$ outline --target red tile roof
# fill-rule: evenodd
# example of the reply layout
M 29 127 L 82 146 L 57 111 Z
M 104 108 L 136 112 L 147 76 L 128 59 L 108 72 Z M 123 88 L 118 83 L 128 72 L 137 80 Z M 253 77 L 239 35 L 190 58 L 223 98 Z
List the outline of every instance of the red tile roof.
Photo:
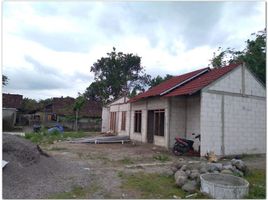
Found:
M 200 90 L 211 83 L 229 72 L 240 65 L 242 64 L 240 63 L 236 64 L 231 64 L 231 65 L 216 69 L 204 68 L 185 74 L 178 76 L 172 78 L 150 89 L 149 90 L 138 95 L 129 100 L 129 102 L 134 102 L 140 100 L 140 99 L 155 96 L 162 96 L 166 97 L 184 95 L 188 94 L 192 94 Z
M 162 93 L 173 87 L 180 84 L 189 79 L 199 74 L 203 71 L 210 69 L 208 68 L 204 68 L 188 73 L 178 76 L 173 77 L 170 79 L 161 83 L 158 85 L 154 87 L 149 89 L 149 90 L 138 95 L 130 99 L 129 102 L 134 102 L 140 100 L 140 99 L 149 97 L 158 96 Z
M 165 97 L 176 96 L 190 94 L 192 94 L 200 90 L 208 85 L 221 77 L 231 71 L 235 68 L 240 65 L 240 63 L 238 64 L 234 64 L 224 67 L 216 69 L 213 69 L 206 73 L 200 76 L 186 84 L 180 87 L 165 95 Z

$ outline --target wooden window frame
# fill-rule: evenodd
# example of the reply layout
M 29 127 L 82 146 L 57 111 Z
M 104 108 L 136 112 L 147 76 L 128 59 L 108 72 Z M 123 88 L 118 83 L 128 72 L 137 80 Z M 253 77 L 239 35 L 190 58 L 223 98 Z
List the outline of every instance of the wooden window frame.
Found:
M 115 132 L 116 130 L 116 112 L 110 112 L 110 131 L 111 131 Z
M 153 131 L 155 136 L 164 137 L 165 135 L 165 111 L 164 109 L 160 109 L 158 110 L 154 110 L 154 131 Z M 160 123 L 162 122 L 163 124 Z
M 134 114 L 134 132 L 137 133 L 141 133 L 142 121 L 142 111 L 140 110 L 136 110 Z
M 125 131 L 126 129 L 126 111 L 122 111 L 121 118 L 122 116 L 121 121 L 121 131 Z

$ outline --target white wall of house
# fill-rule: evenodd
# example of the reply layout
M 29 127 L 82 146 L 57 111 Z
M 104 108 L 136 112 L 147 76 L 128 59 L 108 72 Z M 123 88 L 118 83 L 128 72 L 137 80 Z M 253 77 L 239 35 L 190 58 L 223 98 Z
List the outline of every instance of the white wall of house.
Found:
M 154 136 L 154 143 L 155 145 L 167 147 L 168 146 L 169 134 L 168 136 L 169 120 L 168 99 L 166 98 L 161 98 L 157 97 L 159 98 L 151 98 L 147 100 L 143 100 L 136 102 L 132 103 L 131 108 L 131 120 L 130 137 L 131 139 L 142 142 L 147 142 L 147 122 L 148 110 L 164 109 L 165 111 L 165 127 L 164 136 Z M 141 133 L 135 133 L 134 130 L 134 125 L 135 111 L 138 111 L 136 110 L 141 110 L 142 112 L 142 116 Z
M 169 140 L 169 147 L 173 147 L 173 146 L 175 142 L 175 137 L 181 137 L 185 138 L 186 134 L 186 98 L 184 97 L 174 97 L 170 98 L 170 128 L 169 135 L 170 133 Z
M 218 155 L 244 154 L 265 153 L 266 149 L 266 104 L 265 89 L 250 73 L 247 69 L 240 66 L 233 71 L 211 85 L 203 89 L 201 96 L 201 120 L 200 124 L 201 138 L 201 155 L 204 155 L 208 151 L 213 151 Z
M 110 128 L 110 123 L 109 125 L 110 121 L 109 120 L 110 116 L 110 112 L 109 107 L 102 107 L 102 126 L 101 131 L 104 132 L 108 132 Z

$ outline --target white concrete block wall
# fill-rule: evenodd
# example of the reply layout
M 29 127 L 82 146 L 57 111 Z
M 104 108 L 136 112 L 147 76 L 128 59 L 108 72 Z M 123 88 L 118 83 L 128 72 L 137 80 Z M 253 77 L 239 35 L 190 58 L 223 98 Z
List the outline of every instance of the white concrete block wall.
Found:
M 110 127 L 110 126 L 109 122 L 110 123 L 109 119 L 110 117 L 110 113 L 109 108 L 105 107 L 103 107 L 102 110 L 102 126 L 101 130 L 102 132 L 106 132 L 109 131 Z
M 209 88 L 212 90 L 222 91 L 236 93 L 241 93 L 242 91 L 242 68 L 241 66 L 236 68 L 232 71 L 232 72 L 215 82 L 215 84 L 211 84 L 213 85 Z
M 200 134 L 200 95 L 195 95 L 187 98 L 186 103 L 187 104 L 186 107 L 186 138 L 192 140 L 196 141 L 193 146 L 195 150 L 198 150 L 200 144 L 199 140 L 194 138 L 196 135 Z M 192 135 L 192 133 L 195 133 L 195 136 Z
M 186 112 L 186 98 L 184 97 L 172 97 L 170 101 L 170 119 L 169 124 L 170 122 L 169 129 L 169 147 L 172 148 L 175 142 L 175 137 L 179 136 L 180 137 L 185 137 L 185 133 L 186 127 L 185 128 Z
M 225 112 L 224 113 L 225 124 L 224 129 L 224 134 L 225 152 L 227 155 L 234 154 L 246 154 L 265 153 L 266 149 L 266 121 L 265 117 L 266 111 L 266 104 L 265 100 L 259 100 L 251 98 L 246 98 L 229 96 L 225 96 L 224 103 Z
M 214 151 L 215 154 L 220 155 L 221 153 L 221 130 L 222 125 L 221 120 L 221 95 L 205 93 L 203 91 L 201 98 L 201 118 L 200 122 L 201 142 L 201 156 L 203 156 L 209 151 Z
M 245 94 L 250 95 L 265 97 L 266 93 L 265 89 L 256 79 L 249 71 L 246 67 L 245 72 Z

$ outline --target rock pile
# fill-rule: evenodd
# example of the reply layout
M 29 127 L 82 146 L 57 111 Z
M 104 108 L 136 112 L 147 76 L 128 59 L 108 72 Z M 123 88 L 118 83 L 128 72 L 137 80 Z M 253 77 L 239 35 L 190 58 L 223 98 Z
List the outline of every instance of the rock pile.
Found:
M 194 192 L 199 187 L 200 183 L 200 174 L 209 173 L 217 173 L 230 174 L 242 177 L 248 172 L 248 168 L 247 167 L 243 161 L 238 159 L 232 159 L 231 161 L 224 163 L 209 163 L 205 161 L 188 162 L 182 159 L 181 158 L 178 162 L 173 164 L 171 168 L 174 174 L 175 181 L 177 186 L 188 192 Z

